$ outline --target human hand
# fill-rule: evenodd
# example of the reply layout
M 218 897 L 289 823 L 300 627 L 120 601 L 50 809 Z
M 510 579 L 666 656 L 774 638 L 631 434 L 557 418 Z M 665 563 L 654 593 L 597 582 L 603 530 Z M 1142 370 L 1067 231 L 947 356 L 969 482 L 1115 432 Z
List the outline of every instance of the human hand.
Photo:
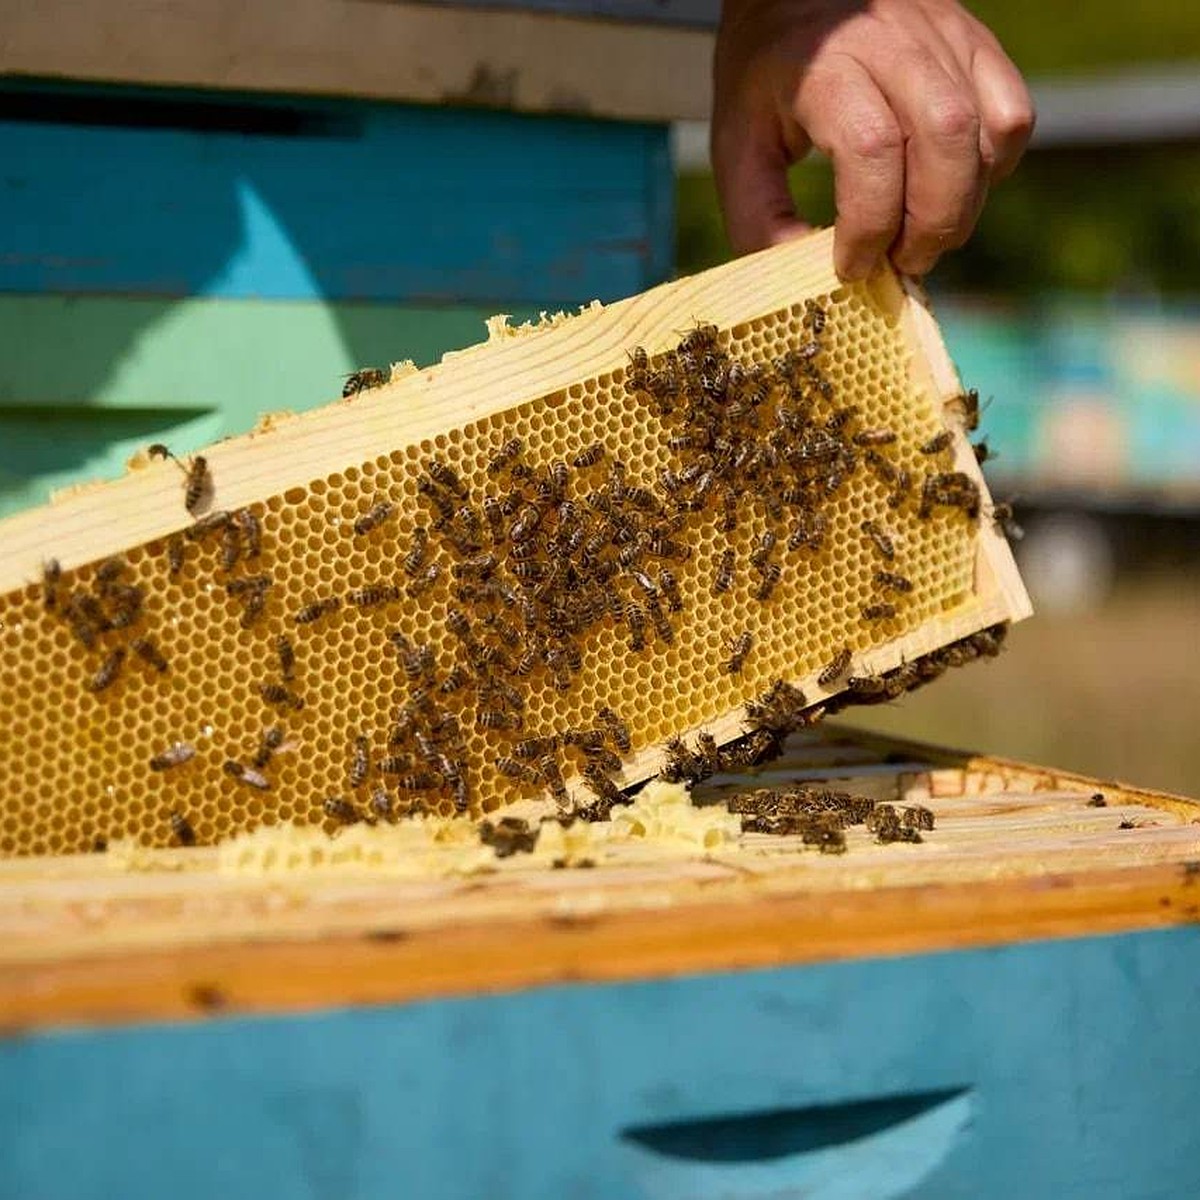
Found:
M 796 214 L 786 179 L 788 167 L 816 147 L 833 160 L 836 206 L 835 265 L 845 280 L 864 279 L 887 253 L 898 270 L 915 276 L 926 273 L 944 251 L 962 246 L 976 224 L 989 184 L 1010 174 L 1024 151 L 1034 124 L 1033 105 L 1020 74 L 990 31 L 953 0 L 724 0 L 715 56 L 712 161 L 728 234 L 735 250 L 741 254 L 785 240 L 809 228 Z

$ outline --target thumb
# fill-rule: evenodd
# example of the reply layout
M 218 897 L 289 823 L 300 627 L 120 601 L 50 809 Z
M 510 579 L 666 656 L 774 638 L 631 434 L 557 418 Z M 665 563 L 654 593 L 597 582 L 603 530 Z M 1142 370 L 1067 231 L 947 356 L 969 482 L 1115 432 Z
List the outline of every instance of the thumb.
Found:
M 809 230 L 810 226 L 797 216 L 787 180 L 788 167 L 798 156 L 776 139 L 761 136 L 743 114 L 732 120 L 714 123 L 711 146 L 713 171 L 729 240 L 736 253 L 743 254 L 785 241 Z

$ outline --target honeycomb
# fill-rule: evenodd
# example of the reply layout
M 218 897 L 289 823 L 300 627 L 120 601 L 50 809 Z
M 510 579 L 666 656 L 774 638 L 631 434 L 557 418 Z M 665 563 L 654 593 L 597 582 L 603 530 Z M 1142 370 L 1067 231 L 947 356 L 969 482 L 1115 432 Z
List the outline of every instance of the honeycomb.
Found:
M 948 503 L 920 512 L 920 480 L 961 460 L 953 447 L 931 456 L 919 449 L 943 430 L 942 401 L 920 382 L 902 326 L 868 287 L 854 284 L 709 333 L 699 313 L 677 322 L 680 343 L 698 342 L 697 371 L 715 360 L 761 382 L 782 357 L 807 376 L 807 426 L 839 429 L 850 452 L 836 486 L 820 484 L 824 536 L 789 550 L 793 510 L 779 517 L 773 487 L 718 486 L 697 502 L 694 488 L 713 456 L 678 402 L 667 412 L 643 381 L 678 365 L 679 347 L 654 346 L 644 360 L 633 336 L 610 370 L 409 444 L 400 444 L 237 509 L 238 523 L 198 538 L 181 501 L 176 532 L 61 572 L 48 609 L 42 581 L 0 596 L 0 854 L 84 853 L 120 836 L 151 846 L 215 843 L 239 832 L 286 822 L 336 831 L 345 821 L 464 810 L 477 814 L 579 777 L 606 707 L 628 727 L 629 749 L 606 744 L 627 766 L 644 750 L 738 708 L 779 678 L 810 681 L 845 648 L 851 657 L 920 629 L 962 605 L 972 594 L 981 513 Z M 91 649 L 80 644 L 78 598 L 90 593 L 109 615 L 136 609 L 125 628 L 93 630 Z M 781 423 L 788 391 L 775 381 L 757 404 L 760 444 Z M 879 453 L 914 482 L 903 498 L 868 461 L 871 431 L 881 431 Z M 691 465 L 691 506 L 675 504 L 665 483 Z M 557 748 L 521 760 L 518 743 L 552 736 Z M 911 581 L 911 592 L 880 592 L 881 569 Z M 728 591 L 713 591 L 724 554 L 735 562 Z M 886 534 L 895 555 L 886 561 L 863 522 Z M 636 638 L 624 614 L 638 605 L 645 633 Z M 574 525 L 611 535 L 601 552 Z M 673 574 L 679 613 L 669 606 L 662 570 Z M 515 438 L 521 452 L 503 467 L 495 461 Z M 285 673 L 279 639 L 287 639 L 295 661 Z M 770 589 L 755 561 L 779 568 Z M 619 565 L 591 580 L 597 558 Z M 51 509 L 43 553 L 54 554 Z M 774 530 L 778 544 L 764 556 L 763 535 Z M 653 772 L 625 770 L 621 786 Z M 822 691 L 837 693 L 852 668 Z M 103 512 L 103 487 L 88 502 Z M 863 619 L 884 599 L 883 617 Z M 746 646 L 739 671 L 728 660 Z

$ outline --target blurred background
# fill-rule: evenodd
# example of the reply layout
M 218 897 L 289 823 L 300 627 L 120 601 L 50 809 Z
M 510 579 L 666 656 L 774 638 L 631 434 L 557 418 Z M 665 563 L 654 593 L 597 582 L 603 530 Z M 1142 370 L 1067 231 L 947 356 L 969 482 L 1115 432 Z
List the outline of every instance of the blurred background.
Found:
M 1013 499 L 1025 537 L 1014 546 L 1037 609 L 1035 618 L 1014 630 L 1001 660 L 959 673 L 893 707 L 861 710 L 852 723 L 923 739 L 978 748 L 1196 794 L 1200 787 L 1200 253 L 1200 18 L 1192 6 L 1159 0 L 1135 6 L 1109 0 L 1055 6 L 1019 0 L 976 0 L 967 6 L 991 27 L 1030 80 L 1040 116 L 1032 147 L 1016 175 L 996 188 L 972 242 L 941 263 L 927 282 L 959 375 L 988 402 L 981 429 L 996 455 L 984 468 L 996 498 Z M 728 257 L 707 162 L 707 126 L 692 122 L 677 127 L 679 269 L 688 273 Z M 833 219 L 829 164 L 811 160 L 792 171 L 798 210 L 819 224 Z
M 103 4 L 73 9 L 65 42 L 45 15 L 10 27 L 0 60 L 0 515 L 45 500 L 55 487 L 120 473 L 130 453 L 156 439 L 181 452 L 250 427 L 261 410 L 306 408 L 336 397 L 348 371 L 410 357 L 422 364 L 482 336 L 483 318 L 613 299 L 728 258 L 707 161 L 705 124 L 672 119 L 705 111 L 707 36 L 715 0 L 532 0 L 507 7 L 637 18 L 636 41 L 601 20 L 558 54 L 534 37 L 569 38 L 587 22 L 548 24 L 524 35 L 490 4 L 478 12 L 480 67 L 423 6 L 310 2 L 294 21 L 210 20 L 203 5 L 134 5 L 124 23 Z M 1178 0 L 1082 0 L 1067 7 L 1034 0 L 979 0 L 968 5 L 993 28 L 1032 84 L 1041 120 L 1021 169 L 994 192 L 974 240 L 927 280 L 961 377 L 987 400 L 983 427 L 997 456 L 985 467 L 998 498 L 1013 498 L 1026 537 L 1016 546 L 1038 608 L 999 661 L 962 671 L 898 705 L 862 711 L 859 724 L 1200 794 L 1200 364 L 1200 17 Z M 793 172 L 798 206 L 817 224 L 832 218 L 828 166 L 812 160 Z M 404 74 L 418 35 L 423 76 Z M 475 28 L 455 16 L 455 38 Z

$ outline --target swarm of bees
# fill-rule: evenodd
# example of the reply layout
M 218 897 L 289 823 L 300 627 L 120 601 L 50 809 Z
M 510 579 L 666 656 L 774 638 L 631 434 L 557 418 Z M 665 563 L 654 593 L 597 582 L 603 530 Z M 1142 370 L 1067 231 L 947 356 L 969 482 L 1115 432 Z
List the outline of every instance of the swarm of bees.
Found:
M 725 348 L 717 327 L 701 323 L 683 334 L 675 348 L 653 358 L 640 346 L 631 350 L 623 384 L 630 401 L 651 407 L 667 428 L 672 463 L 652 479 L 637 481 L 611 447 L 595 441 L 552 462 L 529 463 L 521 437 L 508 436 L 486 460 L 487 494 L 477 494 L 443 458 L 428 457 L 417 482 L 419 513 L 401 512 L 392 494 L 370 496 L 346 526 L 356 544 L 408 530 L 391 575 L 307 598 L 283 617 L 290 631 L 271 637 L 270 667 L 253 685 L 264 703 L 280 713 L 301 713 L 306 706 L 296 653 L 311 627 L 336 624 L 366 610 L 385 618 L 393 607 L 437 594 L 449 655 L 393 629 L 397 699 L 389 729 L 354 732 L 346 749 L 343 793 L 314 801 L 317 818 L 335 826 L 397 820 L 450 803 L 459 814 L 471 809 L 469 738 L 478 729 L 497 745 L 495 772 L 521 790 L 548 792 L 563 818 L 604 819 L 625 799 L 619 783 L 624 760 L 634 749 L 628 725 L 613 709 L 601 705 L 584 723 L 550 730 L 529 729 L 528 696 L 534 686 L 570 693 L 595 648 L 647 658 L 675 645 L 687 605 L 679 580 L 692 556 L 692 533 L 706 515 L 728 537 L 744 522 L 756 533 L 720 550 L 703 585 L 716 597 L 741 588 L 761 606 L 776 603 L 784 573 L 826 551 L 832 506 L 861 471 L 883 487 L 889 509 L 907 504 L 920 521 L 956 511 L 972 522 L 982 515 L 982 494 L 970 475 L 942 468 L 953 435 L 943 431 L 918 447 L 932 468 L 919 480 L 896 458 L 897 430 L 861 422 L 858 408 L 841 404 L 821 368 L 827 315 L 823 305 L 809 301 L 801 345 L 770 363 L 742 363 Z M 849 704 L 887 701 L 963 662 L 999 651 L 1002 625 L 876 677 L 854 675 L 852 648 L 844 645 L 819 672 L 821 688 L 845 682 L 845 691 L 815 706 L 783 679 L 747 703 L 743 735 L 722 748 L 703 731 L 690 746 L 677 737 L 667 742 L 662 778 L 687 782 L 761 763 L 777 754 L 787 734 Z M 108 693 L 133 666 L 166 674 L 170 662 L 141 626 L 143 596 L 118 558 L 97 565 L 90 590 L 66 589 L 56 560 L 44 564 L 41 602 L 98 660 L 83 686 L 94 694 Z M 261 520 L 251 509 L 201 511 L 214 492 L 208 462 L 198 454 L 183 464 L 161 445 L 151 455 L 174 461 L 184 473 L 184 506 L 191 523 L 165 543 L 169 575 L 179 576 L 193 553 L 215 552 L 223 590 L 247 630 L 278 606 L 273 575 L 254 566 L 264 550 Z M 864 519 L 858 530 L 879 561 L 870 598 L 855 611 L 864 628 L 899 621 L 916 585 L 903 571 L 904 539 L 887 519 Z M 749 813 L 770 832 L 799 832 L 825 852 L 836 851 L 849 808 L 840 800 L 821 809 Z M 282 727 L 269 724 L 252 746 L 222 763 L 231 784 L 268 792 L 272 760 L 284 741 Z M 732 633 L 714 670 L 738 678 L 755 659 L 756 635 L 747 629 Z M 181 740 L 153 756 L 149 769 L 173 774 L 197 756 L 194 746 Z M 498 822 L 486 834 L 498 847 L 523 847 L 530 833 Z M 385 382 L 384 372 L 366 369 L 347 378 L 344 397 Z M 192 845 L 196 831 L 177 811 L 169 823 L 176 841 Z M 978 427 L 978 395 L 972 391 L 959 398 L 968 430 Z M 567 781 L 575 778 L 591 795 L 572 804 Z M 897 818 L 904 838 L 926 826 Z M 999 524 L 1010 515 L 998 505 L 992 515 Z
M 922 841 L 921 832 L 934 830 L 934 813 L 923 805 L 906 806 L 899 813 L 893 804 L 880 803 L 872 798 L 829 788 L 798 785 L 781 789 L 758 789 L 733 795 L 726 801 L 728 811 L 741 815 L 743 832 L 799 837 L 804 845 L 811 845 L 823 854 L 842 854 L 848 849 L 844 829 L 864 824 L 880 844 Z

